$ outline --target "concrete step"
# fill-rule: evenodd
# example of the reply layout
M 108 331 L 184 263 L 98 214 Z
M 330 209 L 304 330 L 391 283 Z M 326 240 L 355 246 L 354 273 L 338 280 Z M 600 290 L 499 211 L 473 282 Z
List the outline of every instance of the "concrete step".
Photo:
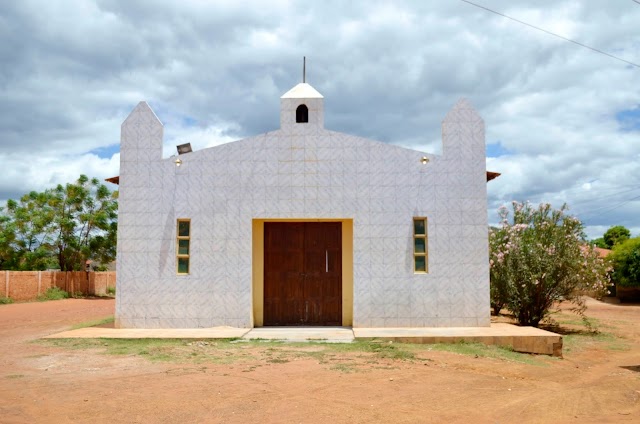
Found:
M 348 343 L 354 341 L 354 334 L 352 329 L 347 327 L 262 327 L 252 329 L 241 338 L 246 339 L 282 340 L 292 342 L 299 342 L 318 341 L 330 343 Z

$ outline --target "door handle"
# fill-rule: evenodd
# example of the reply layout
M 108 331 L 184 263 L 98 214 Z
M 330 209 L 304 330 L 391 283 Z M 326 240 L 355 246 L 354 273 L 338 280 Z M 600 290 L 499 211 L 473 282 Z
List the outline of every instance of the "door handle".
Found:
M 325 266 L 327 274 L 329 272 L 328 267 L 328 250 L 325 250 Z

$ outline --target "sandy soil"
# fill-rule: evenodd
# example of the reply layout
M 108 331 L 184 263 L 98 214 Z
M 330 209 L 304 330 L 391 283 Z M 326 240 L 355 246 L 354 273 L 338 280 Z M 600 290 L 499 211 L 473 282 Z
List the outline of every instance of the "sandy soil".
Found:
M 114 301 L 102 299 L 70 299 L 61 301 L 6 305 L 0 305 L 0 423 L 207 423 L 211 422 L 314 423 L 359 423 L 382 422 L 407 423 L 565 423 L 597 423 L 640 422 L 640 306 L 607 304 L 590 300 L 588 315 L 599 320 L 601 331 L 611 334 L 603 337 L 570 336 L 566 338 L 564 359 L 524 356 L 530 364 L 503 358 L 479 357 L 419 347 L 415 359 L 376 358 L 357 352 L 333 352 L 329 361 L 306 355 L 291 355 L 277 362 L 272 356 L 286 354 L 287 347 L 267 348 L 251 342 L 227 355 L 242 355 L 239 361 L 193 361 L 184 356 L 170 361 L 152 361 L 141 355 L 109 355 L 99 348 L 71 349 L 36 340 L 41 336 L 67 329 L 72 325 L 113 315 Z M 573 328 L 574 317 L 562 314 L 557 320 L 566 322 L 565 329 Z M 215 349 L 197 342 L 186 345 L 185 349 Z

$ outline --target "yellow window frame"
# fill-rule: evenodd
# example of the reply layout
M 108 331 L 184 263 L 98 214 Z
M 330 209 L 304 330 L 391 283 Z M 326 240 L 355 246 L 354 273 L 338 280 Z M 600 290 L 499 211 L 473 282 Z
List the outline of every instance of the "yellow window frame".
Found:
M 427 274 L 429 269 L 428 262 L 428 226 L 427 217 L 413 217 L 413 257 L 414 273 L 419 274 Z
M 176 273 L 179 275 L 189 275 L 190 271 L 190 254 L 191 226 L 191 220 L 182 218 L 177 220 L 176 231 Z M 187 224 L 187 235 L 181 234 L 181 224 L 185 223 Z M 186 241 L 186 253 L 182 252 L 181 251 L 180 241 Z M 186 263 L 186 272 L 181 270 L 180 263 Z

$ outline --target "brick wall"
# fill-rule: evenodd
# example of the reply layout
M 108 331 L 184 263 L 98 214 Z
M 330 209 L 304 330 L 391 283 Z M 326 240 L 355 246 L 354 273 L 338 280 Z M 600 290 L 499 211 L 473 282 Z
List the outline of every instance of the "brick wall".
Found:
M 116 272 L 91 272 L 87 273 L 82 271 L 74 272 L 40 271 L 0 271 L 0 297 L 9 297 L 16 301 L 35 300 L 39 294 L 43 293 L 49 288 L 56 286 L 70 293 L 80 293 L 85 296 L 90 295 L 105 295 L 108 287 L 115 287 Z

